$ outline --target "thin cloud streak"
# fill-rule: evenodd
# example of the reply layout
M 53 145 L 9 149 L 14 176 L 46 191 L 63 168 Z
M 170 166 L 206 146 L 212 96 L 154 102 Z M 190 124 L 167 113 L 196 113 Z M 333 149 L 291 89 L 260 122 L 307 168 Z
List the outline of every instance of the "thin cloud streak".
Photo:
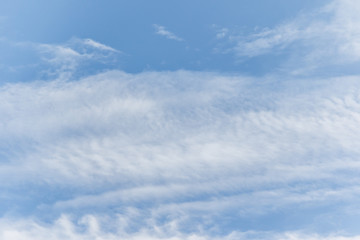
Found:
M 178 41 L 184 41 L 183 39 L 177 36 L 173 33 L 167 30 L 166 29 L 165 27 L 160 25 L 154 24 L 153 25 L 154 29 L 155 27 L 155 33 L 162 36 L 166 37 L 168 39 Z
M 82 40 L 83 44 L 89 45 L 90 46 L 101 50 L 114 52 L 118 53 L 122 53 L 120 51 L 115 49 L 111 47 L 95 41 L 91 39 L 86 39 Z

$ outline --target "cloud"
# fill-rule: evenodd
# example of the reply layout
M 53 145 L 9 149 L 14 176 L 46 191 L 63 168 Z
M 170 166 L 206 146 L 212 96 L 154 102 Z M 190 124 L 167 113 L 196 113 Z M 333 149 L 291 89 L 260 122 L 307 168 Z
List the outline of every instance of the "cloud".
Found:
M 81 41 L 83 42 L 83 43 L 92 47 L 102 50 L 107 51 L 120 53 L 120 51 L 108 46 L 95 41 L 91 39 L 85 39 Z
M 46 75 L 52 75 L 54 79 L 61 74 L 64 79 L 77 73 L 75 71 L 85 70 L 82 66 L 94 65 L 91 67 L 97 70 L 99 64 L 103 64 L 109 67 L 118 60 L 115 59 L 122 53 L 115 49 L 90 39 L 84 39 L 74 38 L 64 44 L 32 44 L 40 53 L 44 62 L 49 64 L 43 70 Z
M 55 67 L 57 73 L 66 74 L 65 78 L 67 78 L 69 74 L 76 70 L 80 61 L 89 59 L 92 57 L 85 53 L 83 54 L 76 51 L 70 47 L 58 45 L 42 44 L 38 46 L 41 51 L 43 55 L 47 55 L 47 57 L 43 58 L 46 62 Z
M 41 219 L 44 215 L 54 218 L 62 214 L 72 213 L 79 217 L 89 212 L 113 215 L 123 213 L 127 216 L 128 209 L 132 209 L 137 213 L 136 221 L 128 220 L 128 227 L 140 232 L 141 219 L 149 222 L 149 228 L 174 221 L 178 222 L 180 235 L 168 235 L 182 237 L 197 233 L 202 229 L 208 235 L 228 236 L 234 229 L 220 231 L 227 225 L 228 218 L 236 222 L 250 217 L 256 219 L 292 208 L 307 212 L 309 218 L 314 219 L 320 215 L 313 211 L 321 206 L 342 205 L 354 210 L 360 193 L 358 186 L 359 156 L 359 97 L 360 87 L 357 76 L 319 79 L 261 79 L 220 74 L 185 71 L 169 72 L 147 72 L 139 74 L 129 74 L 119 71 L 109 71 L 71 81 L 62 79 L 3 85 L 0 89 L 0 132 L 0 153 L 2 157 L 0 176 L 4 213 L 26 211 Z M 348 213 L 329 209 L 329 213 L 345 217 Z M 249 226 L 243 230 L 254 230 Z
M 155 27 L 155 33 L 162 36 L 166 37 L 168 39 L 178 41 L 184 41 L 183 39 L 177 36 L 173 33 L 167 30 L 166 29 L 165 27 L 160 25 L 154 24 L 153 25 L 154 29 Z
M 212 27 L 216 33 L 216 38 L 219 39 L 223 39 L 229 35 L 229 29 L 227 28 L 221 27 L 215 24 L 213 24 Z
M 228 35 L 229 30 L 226 28 L 221 28 L 216 35 L 216 38 L 221 39 L 225 37 L 226 37 L 227 33 Z
M 248 77 L 220 73 L 191 71 L 127 73 L 118 70 L 93 72 L 77 75 L 83 64 L 93 61 L 108 63 L 119 51 L 90 39 L 73 39 L 63 44 L 34 44 L 47 66 L 43 68 L 53 73 L 51 79 L 3 84 L 0 88 L 0 189 L 1 212 L 0 233 L 3 239 L 85 239 L 324 239 L 356 239 L 356 233 L 351 227 L 351 223 L 358 219 L 359 178 L 360 132 L 359 128 L 360 90 L 359 75 L 321 78 L 308 77 L 302 79 L 281 75 L 262 77 Z M 273 29 L 262 31 L 251 36 L 245 42 L 237 41 L 238 56 L 256 56 L 277 49 L 282 50 L 297 42 L 314 44 L 319 39 L 328 40 L 328 35 L 316 32 L 324 26 L 321 17 L 317 22 L 298 19 Z M 331 4 L 320 13 L 338 21 L 342 4 L 336 7 Z M 180 41 L 163 27 L 154 25 L 160 35 Z M 229 33 L 223 28 L 218 37 L 223 38 Z M 333 23 L 326 32 L 333 36 Z M 339 229 L 355 236 L 338 234 Z M 336 56 L 331 52 L 319 56 Z M 341 42 L 344 37 L 340 37 L 333 42 Z M 346 51 L 335 50 L 347 56 Z
M 31 81 L 39 79 L 55 79 L 60 77 L 64 79 L 73 78 L 73 79 L 106 70 L 120 67 L 120 60 L 123 55 L 121 51 L 97 42 L 91 39 L 87 39 L 73 38 L 64 43 L 49 44 L 30 42 L 17 42 L 4 38 L 0 40 L 0 47 L 3 53 L 3 56 L 0 62 L 2 83 L 7 82 L 14 82 Z
M 346 65 L 360 61 L 360 49 L 359 40 L 360 30 L 359 26 L 360 20 L 357 13 L 360 8 L 358 1 L 350 0 L 343 1 L 339 0 L 334 0 L 324 7 L 314 11 L 300 14 L 292 20 L 283 23 L 277 26 L 260 30 L 248 36 L 240 36 L 233 33 L 230 37 L 231 41 L 236 44 L 231 50 L 240 58 L 247 57 L 254 57 L 267 54 L 275 55 L 285 53 L 289 55 L 285 62 L 291 62 L 283 65 L 290 66 L 288 70 L 293 71 L 303 68 L 302 72 L 304 73 L 320 67 L 335 65 Z
M 64 239 L 75 240 L 101 239 L 106 240 L 124 239 L 139 240 L 192 240 L 240 240 L 260 239 L 279 240 L 296 240 L 300 239 L 305 240 L 354 240 L 359 238 L 359 236 L 345 236 L 340 234 L 324 236 L 313 234 L 309 234 L 298 232 L 284 232 L 280 233 L 266 232 L 256 232 L 252 231 L 246 232 L 235 231 L 225 236 L 210 236 L 205 233 L 189 234 L 185 234 L 178 231 L 176 223 L 172 223 L 162 226 L 158 226 L 148 229 L 145 228 L 138 232 L 127 233 L 124 229 L 126 229 L 126 225 L 124 225 L 124 219 L 121 215 L 109 223 L 103 218 L 92 215 L 87 215 L 75 221 L 68 216 L 63 215 L 52 224 L 40 224 L 32 220 L 14 221 L 6 221 L 2 220 L 0 223 L 0 235 L 2 240 L 43 240 L 50 238 L 56 240 Z

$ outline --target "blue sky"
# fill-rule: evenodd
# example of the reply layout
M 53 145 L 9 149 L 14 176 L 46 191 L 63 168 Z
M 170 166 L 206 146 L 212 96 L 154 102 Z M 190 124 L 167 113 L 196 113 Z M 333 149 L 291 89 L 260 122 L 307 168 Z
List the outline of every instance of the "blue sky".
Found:
M 6 240 L 40 240 L 44 239 L 97 240 L 129 239 L 134 240 L 248 240 L 252 239 L 311 240 L 359 240 L 360 156 L 360 71 L 360 3 L 354 0 L 194 1 L 67 1 L 5 1 L 0 4 L 0 238 Z
M 0 30 L 7 39 L 12 41 L 50 43 L 63 43 L 74 37 L 81 38 L 89 38 L 122 51 L 123 55 L 119 61 L 117 67 L 128 72 L 136 73 L 148 70 L 176 70 L 181 69 L 203 71 L 221 71 L 257 74 L 270 71 L 275 67 L 273 61 L 265 58 L 257 58 L 243 64 L 239 64 L 235 56 L 227 50 L 233 46 L 233 41 L 223 41 L 229 38 L 225 35 L 223 40 L 218 38 L 219 34 L 223 29 L 227 29 L 229 35 L 243 37 L 252 32 L 257 28 L 261 29 L 276 25 L 296 14 L 300 11 L 305 12 L 327 1 L 292 1 L 278 0 L 270 2 L 265 0 L 257 1 L 195 1 L 138 1 L 108 1 L 104 3 L 100 1 L 57 1 L 38 1 L 34 2 L 20 1 L 3 1 L 1 8 L 2 26 Z M 183 39 L 183 41 L 168 41 L 167 37 L 156 35 L 154 25 L 162 26 L 169 31 Z M 32 58 L 24 59 L 22 54 L 18 54 L 23 57 L 16 61 L 28 61 L 32 62 Z M 15 58 L 11 53 L 15 50 L 11 50 L 8 54 Z M 253 65 L 260 65 L 254 69 Z

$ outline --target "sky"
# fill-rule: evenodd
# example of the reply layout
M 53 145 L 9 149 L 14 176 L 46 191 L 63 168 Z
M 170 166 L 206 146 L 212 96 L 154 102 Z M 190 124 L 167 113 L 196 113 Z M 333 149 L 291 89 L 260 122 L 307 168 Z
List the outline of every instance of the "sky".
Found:
M 175 1 L 163 0 L 49 1 L 1 0 L 0 5 L 0 239 L 7 240 L 116 240 L 261 240 L 360 240 L 360 173 L 360 2 L 355 0 L 222 0 Z

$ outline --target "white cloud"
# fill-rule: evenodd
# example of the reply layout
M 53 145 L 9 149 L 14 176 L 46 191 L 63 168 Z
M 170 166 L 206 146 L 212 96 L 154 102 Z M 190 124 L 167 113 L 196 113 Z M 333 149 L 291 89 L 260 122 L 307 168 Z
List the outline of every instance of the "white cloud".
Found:
M 267 54 L 281 53 L 289 49 L 291 57 L 290 61 L 292 70 L 302 68 L 309 70 L 328 65 L 342 65 L 360 61 L 360 19 L 358 15 L 360 8 L 359 2 L 355 0 L 335 0 L 319 10 L 297 16 L 296 18 L 272 28 L 262 30 L 249 36 L 240 36 L 232 35 L 231 39 L 237 43 L 233 50 L 238 57 L 252 57 Z
M 120 53 L 120 51 L 115 49 L 111 47 L 95 41 L 91 39 L 85 39 L 83 40 L 82 40 L 84 44 L 103 50 L 108 51 Z
M 124 224 L 136 234 L 128 230 L 121 231 L 121 236 L 130 239 L 216 239 L 217 234 L 222 239 L 246 239 L 246 232 L 220 233 L 222 219 L 254 218 L 297 206 L 300 210 L 338 204 L 354 210 L 360 193 L 358 172 L 360 168 L 359 159 L 360 84 L 357 76 L 317 79 L 285 79 L 281 76 L 270 78 L 256 78 L 186 71 L 168 72 L 146 72 L 138 74 L 129 74 L 119 71 L 108 71 L 71 81 L 61 74 L 76 70 L 80 60 L 105 57 L 112 49 L 92 41 L 75 40 L 66 44 L 39 46 L 48 54 L 48 62 L 58 66 L 59 78 L 55 80 L 7 84 L 0 87 L 0 154 L 2 161 L 0 165 L 1 199 L 12 199 L 16 209 L 23 205 L 24 196 L 29 194 L 26 205 L 35 218 L 40 218 L 45 213 L 53 217 L 71 212 L 78 218 L 90 211 L 96 213 L 111 210 L 113 214 L 123 214 Z M 16 221 L 8 225 L 6 216 L 0 231 L 4 239 L 41 239 L 53 232 L 52 238 L 83 239 L 118 239 L 118 233 L 85 229 L 65 217 L 53 225 Z M 342 239 L 286 232 L 282 239 Z M 41 187 L 46 199 L 31 192 Z M 61 197 L 52 197 L 54 189 L 63 189 Z M 84 44 L 102 51 L 93 53 Z M 162 229 L 175 224 L 176 228 Z M 144 228 L 138 227 L 145 221 Z M 316 218 L 313 213 L 308 218 Z M 349 214 L 341 211 L 342 216 Z
M 260 83 L 260 79 L 181 71 L 175 72 L 128 74 L 118 71 L 111 71 L 74 81 L 55 81 L 9 84 L 0 88 L 0 132 L 0 151 L 5 158 L 0 168 L 3 193 L 26 182 L 29 189 L 35 188 L 41 183 L 65 189 L 77 188 L 82 191 L 45 202 L 40 198 L 33 198 L 35 213 L 50 212 L 56 215 L 61 213 L 113 208 L 122 211 L 127 208 L 136 208 L 141 219 L 157 221 L 165 216 L 179 222 L 180 226 L 194 225 L 199 214 L 216 226 L 214 210 L 219 215 L 233 209 L 236 217 L 257 216 L 292 206 L 314 206 L 343 203 L 351 207 L 359 196 L 358 159 L 360 146 L 358 129 L 360 102 L 358 77 L 343 77 L 336 79 L 299 80 L 279 82 L 272 78 Z M 200 220 L 197 227 L 205 228 Z
M 179 231 L 175 222 L 159 226 L 154 226 L 150 228 L 143 227 L 139 232 L 127 232 L 125 219 L 120 215 L 111 222 L 107 222 L 106 218 L 97 217 L 93 215 L 87 215 L 76 221 L 71 219 L 69 216 L 63 215 L 57 221 L 52 224 L 40 224 L 32 220 L 14 221 L 5 221 L 2 219 L 0 223 L 0 237 L 4 240 L 42 240 L 49 239 L 58 240 L 62 239 L 77 240 L 90 240 L 94 239 L 111 240 L 125 239 L 138 240 L 218 240 L 248 240 L 252 239 L 287 240 L 357 240 L 360 236 L 348 236 L 340 234 L 326 235 L 309 234 L 298 232 L 282 232 L 278 233 L 272 232 L 258 232 L 254 231 L 244 232 L 236 231 L 224 236 L 210 236 L 203 232 L 186 234 Z
M 316 79 L 286 79 L 282 76 L 257 78 L 211 73 L 185 71 L 130 74 L 119 71 L 107 71 L 70 81 L 69 76 L 78 69 L 82 61 L 104 59 L 120 51 L 90 39 L 74 39 L 64 44 L 35 44 L 46 56 L 45 60 L 56 70 L 55 80 L 5 84 L 0 87 L 0 197 L 3 216 L 0 220 L 0 238 L 5 240 L 30 239 L 172 239 L 202 240 L 207 239 L 285 239 L 342 240 L 359 239 L 341 234 L 321 235 L 301 233 L 301 228 L 314 233 L 319 229 L 318 218 L 324 219 L 324 213 L 307 213 L 306 220 L 297 231 L 273 232 L 247 231 L 252 229 L 237 222 L 240 218 L 256 222 L 262 215 L 271 218 L 272 213 L 284 213 L 291 209 L 297 212 L 335 206 L 337 210 L 330 209 L 326 214 L 344 218 L 356 212 L 360 193 L 359 183 L 360 129 L 360 89 L 359 76 Z M 318 49 L 306 54 L 306 61 L 312 62 L 323 57 L 345 56 L 338 61 L 353 61 L 358 59 L 357 46 L 357 25 L 351 25 L 358 17 L 352 10 L 359 6 L 353 1 L 335 1 L 323 9 L 317 20 L 307 20 L 300 17 L 291 22 L 253 35 L 245 41 L 239 41 L 236 49 L 238 56 L 256 56 L 277 49 L 281 50 L 298 42 Z M 184 41 L 158 24 L 154 26 L 158 34 L 177 41 Z M 220 29 L 218 38 L 225 38 L 229 34 L 227 29 Z M 223 220 L 234 222 L 228 229 L 222 230 Z M 20 213 L 25 207 L 29 216 L 26 220 Z M 327 52 L 322 43 L 329 43 L 333 48 Z M 56 222 L 44 222 L 46 218 L 54 219 L 62 215 Z M 325 25 L 324 16 L 331 18 L 331 24 Z
M 57 45 L 41 44 L 39 47 L 44 55 L 48 55 L 48 57 L 43 59 L 52 65 L 56 67 L 57 71 L 60 73 L 66 73 L 66 76 L 63 77 L 66 78 L 69 76 L 67 74 L 72 72 L 78 67 L 79 61 L 90 58 L 90 55 L 86 54 L 82 54 L 69 47 L 65 46 Z
M 166 29 L 165 27 L 160 25 L 154 24 L 153 25 L 153 26 L 155 29 L 156 34 L 166 37 L 168 39 L 179 41 L 184 41 L 183 39 L 177 36 L 173 33 L 167 30 Z
M 30 45 L 39 51 L 42 58 L 45 62 L 49 64 L 44 71 L 45 74 L 49 75 L 53 78 L 62 77 L 60 78 L 66 79 L 73 75 L 76 70 L 80 69 L 80 66 L 85 63 L 96 62 L 100 63 L 104 62 L 109 63 L 114 60 L 112 59 L 121 53 L 120 51 L 106 45 L 97 42 L 91 39 L 84 39 L 74 38 L 69 41 L 63 44 L 36 44 L 32 43 Z

